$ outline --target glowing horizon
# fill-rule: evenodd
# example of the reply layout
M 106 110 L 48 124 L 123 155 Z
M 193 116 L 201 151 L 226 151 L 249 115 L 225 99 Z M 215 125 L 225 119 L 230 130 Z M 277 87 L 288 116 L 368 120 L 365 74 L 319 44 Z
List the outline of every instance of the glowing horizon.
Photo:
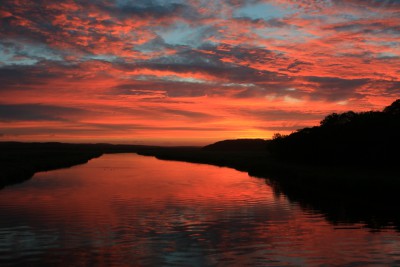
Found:
M 316 125 L 331 112 L 380 110 L 400 97 L 400 1 L 353 0 L 345 1 L 239 0 L 191 1 L 175 0 L 134 1 L 120 0 L 74 0 L 52 1 L 4 0 L 0 5 L 0 141 L 36 141 L 97 142 L 172 145 L 203 145 L 224 139 L 245 138 L 270 138 L 276 132 L 287 134 L 300 128 Z

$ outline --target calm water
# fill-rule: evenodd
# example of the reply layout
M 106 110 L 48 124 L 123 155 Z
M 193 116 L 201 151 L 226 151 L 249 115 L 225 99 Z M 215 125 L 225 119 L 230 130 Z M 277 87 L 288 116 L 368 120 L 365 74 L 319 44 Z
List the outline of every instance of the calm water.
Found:
M 365 228 L 363 224 L 339 225 L 334 226 L 325 220 L 324 216 L 312 210 L 308 211 L 291 202 L 283 195 L 277 196 L 265 181 L 231 169 L 212 166 L 160 160 L 131 154 L 104 155 L 86 164 L 71 168 L 36 174 L 33 179 L 25 183 L 0 190 L 0 266 L 204 266 L 400 266 L 400 234 L 389 227 L 378 232 Z

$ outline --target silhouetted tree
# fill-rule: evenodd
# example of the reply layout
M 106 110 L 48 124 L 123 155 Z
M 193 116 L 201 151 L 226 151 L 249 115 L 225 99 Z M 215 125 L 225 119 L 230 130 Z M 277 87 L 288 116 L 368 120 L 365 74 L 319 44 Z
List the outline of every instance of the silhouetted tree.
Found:
M 272 138 L 273 140 L 283 138 L 286 136 L 279 133 L 274 133 Z
M 355 112 L 351 111 L 346 112 L 341 114 L 334 113 L 325 117 L 321 122 L 320 121 L 321 126 L 333 125 L 338 124 L 344 124 L 348 123 L 352 121 L 358 116 Z
M 333 113 L 329 115 L 324 118 L 320 123 L 321 126 L 332 125 L 336 123 L 339 119 L 339 114 L 335 113 Z
M 388 113 L 394 115 L 400 115 L 400 99 L 398 99 L 389 106 L 384 109 L 383 112 Z
M 236 139 L 232 140 L 227 140 L 219 141 L 213 144 L 208 145 L 204 147 L 203 146 L 203 150 L 214 151 L 259 151 L 266 150 L 267 145 L 269 141 L 261 139 Z
M 397 159 L 391 155 L 396 155 L 400 149 L 400 100 L 397 100 L 381 112 L 377 111 L 362 112 L 358 113 L 350 111 L 341 114 L 333 113 L 327 116 L 320 122 L 320 126 L 301 129 L 287 136 L 275 136 L 268 146 L 269 151 L 278 158 L 294 161 L 306 161 L 312 163 L 339 164 L 378 164 L 394 163 Z

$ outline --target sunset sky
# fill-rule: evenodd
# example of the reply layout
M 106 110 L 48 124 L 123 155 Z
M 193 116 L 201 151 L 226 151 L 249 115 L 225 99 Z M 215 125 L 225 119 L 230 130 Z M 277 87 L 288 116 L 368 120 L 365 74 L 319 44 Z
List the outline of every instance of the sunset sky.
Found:
M 333 112 L 379 110 L 400 97 L 400 0 L 299 0 L 213 0 L 70 0 L 59 1 L 37 0 L 0 0 L 0 140 L 128 143 L 167 145 L 202 145 L 223 139 L 242 138 L 269 138 L 276 132 L 286 134 L 303 127 L 317 125 L 324 116 Z

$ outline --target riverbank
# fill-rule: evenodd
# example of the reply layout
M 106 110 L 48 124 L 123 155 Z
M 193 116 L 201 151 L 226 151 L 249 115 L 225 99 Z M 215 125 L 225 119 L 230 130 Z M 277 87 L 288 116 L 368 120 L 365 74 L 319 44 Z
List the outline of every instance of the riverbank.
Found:
M 396 166 L 392 165 L 383 166 L 381 165 L 352 165 L 346 164 L 340 165 L 307 164 L 278 160 L 271 155 L 266 151 L 211 151 L 203 149 L 191 149 L 181 150 L 174 148 L 161 148 L 149 151 L 144 150 L 137 153 L 142 155 L 153 156 L 159 159 L 168 160 L 174 160 L 195 163 L 209 164 L 224 167 L 229 167 L 241 171 L 247 172 L 249 175 L 269 179 L 283 188 L 291 190 L 293 189 L 305 193 L 324 196 L 330 195 L 334 198 L 341 198 L 349 196 L 353 197 L 358 196 L 372 198 L 392 197 L 397 193 L 400 188 L 400 178 Z
M 361 223 L 375 231 L 393 226 L 396 230 L 400 231 L 400 211 L 398 205 L 398 192 L 400 188 L 400 178 L 396 166 L 350 165 L 309 165 L 276 160 L 269 153 L 257 151 L 209 151 L 202 149 L 185 150 L 162 148 L 151 151 L 143 151 L 138 154 L 149 156 L 154 156 L 158 159 L 180 161 L 213 165 L 232 168 L 246 172 L 251 176 L 262 178 L 272 187 L 277 197 L 283 195 L 292 202 L 298 203 L 306 210 L 312 210 L 325 216 L 328 221 L 335 225 Z
M 282 194 L 291 200 L 309 209 L 311 208 L 326 215 L 327 219 L 333 223 L 346 221 L 350 223 L 363 222 L 375 229 L 389 226 L 394 224 L 400 232 L 400 221 L 397 197 L 400 181 L 396 167 L 368 166 L 309 165 L 279 161 L 273 158 L 268 152 L 260 150 L 210 150 L 199 147 L 167 147 L 124 145 L 94 144 L 29 143 L 22 143 L 14 142 L 0 143 L 0 188 L 30 179 L 37 172 L 65 168 L 84 163 L 92 159 L 108 153 L 135 153 L 146 156 L 151 156 L 164 160 L 180 161 L 213 165 L 223 167 L 228 167 L 245 172 L 252 176 L 262 178 L 274 189 L 274 193 L 278 196 Z
M 142 150 L 151 151 L 157 147 L 146 146 L 98 144 L 77 144 L 55 143 L 31 143 L 9 142 L 0 142 L 0 188 L 9 185 L 22 182 L 31 178 L 37 172 L 46 171 L 70 167 L 77 165 L 86 163 L 91 159 L 99 157 L 105 153 L 135 153 Z
M 227 167 L 246 172 L 253 176 L 270 179 L 283 188 L 316 195 L 331 195 L 337 198 L 342 198 L 350 195 L 354 197 L 355 195 L 373 197 L 388 197 L 396 194 L 400 186 L 400 179 L 395 166 L 331 165 L 309 164 L 290 162 L 275 159 L 265 150 L 211 150 L 198 147 L 164 147 L 131 145 L 85 144 L 41 143 L 2 142 L 0 146 L 0 186 L 2 187 L 29 179 L 37 172 L 69 167 L 85 163 L 91 159 L 95 158 L 107 153 L 137 153 L 141 155 L 153 156 L 159 159 L 181 161 Z

